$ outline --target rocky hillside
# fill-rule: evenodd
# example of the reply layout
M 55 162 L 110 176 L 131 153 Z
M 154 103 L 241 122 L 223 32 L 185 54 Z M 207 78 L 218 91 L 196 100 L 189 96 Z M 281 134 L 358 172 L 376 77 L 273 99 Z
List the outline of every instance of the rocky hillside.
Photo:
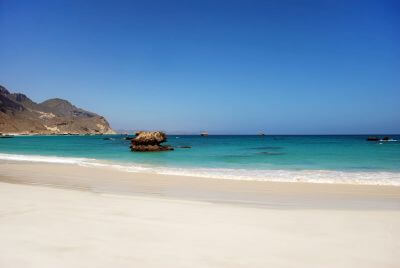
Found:
M 0 133 L 13 133 L 28 134 L 32 133 L 41 134 L 113 134 L 114 132 L 105 118 L 96 114 L 76 107 L 66 100 L 56 98 L 47 100 L 41 103 L 35 103 L 25 95 L 20 93 L 11 93 L 4 87 L 0 85 Z

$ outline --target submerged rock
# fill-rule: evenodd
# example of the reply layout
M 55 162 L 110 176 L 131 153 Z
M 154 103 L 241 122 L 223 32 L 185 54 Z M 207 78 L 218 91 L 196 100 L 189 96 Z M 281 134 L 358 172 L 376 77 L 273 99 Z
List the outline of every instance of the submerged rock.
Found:
M 249 149 L 257 150 L 261 150 L 265 149 L 266 150 L 271 150 L 269 149 L 274 150 L 283 149 L 283 147 L 273 146 L 267 146 L 263 147 L 254 147 Z
M 14 138 L 14 136 L 8 135 L 4 135 L 6 136 L 1 135 L 0 138 Z
M 282 155 L 285 153 L 279 152 L 275 152 L 263 151 L 265 152 L 260 152 L 257 154 L 270 155 Z
M 130 147 L 132 151 L 143 152 L 147 152 L 164 151 L 173 150 L 172 146 L 166 145 L 160 145 L 167 140 L 166 135 L 164 132 L 156 131 L 141 131 L 136 133 L 136 137 L 131 140 L 131 147 Z
M 185 145 L 183 146 L 176 146 L 176 148 L 185 148 L 183 149 L 193 148 L 190 146 Z
M 171 146 L 165 145 L 132 145 L 131 148 L 132 151 L 141 152 L 150 152 L 165 151 L 174 150 Z

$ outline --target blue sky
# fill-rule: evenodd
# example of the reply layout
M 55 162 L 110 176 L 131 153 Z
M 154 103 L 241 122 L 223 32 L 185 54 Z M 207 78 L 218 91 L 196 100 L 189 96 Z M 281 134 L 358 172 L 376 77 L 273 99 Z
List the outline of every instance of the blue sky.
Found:
M 263 131 L 270 134 L 311 134 L 400 133 L 400 1 L 310 1 L 281 0 L 271 1 L 61 1 L 16 1 L 0 0 L 0 83 L 13 91 L 23 92 L 38 102 L 54 97 L 66 98 L 78 106 L 104 115 L 115 129 L 161 129 L 170 132 L 197 132 L 205 129 L 212 133 L 248 134 Z

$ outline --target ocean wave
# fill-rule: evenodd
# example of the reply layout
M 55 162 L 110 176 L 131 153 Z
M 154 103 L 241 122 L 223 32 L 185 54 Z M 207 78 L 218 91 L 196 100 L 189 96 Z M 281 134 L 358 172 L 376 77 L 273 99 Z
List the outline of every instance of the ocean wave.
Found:
M 37 162 L 67 164 L 74 164 L 87 167 L 102 167 L 115 169 L 126 172 L 143 173 L 170 175 L 187 176 L 218 179 L 245 180 L 254 181 L 291 182 L 321 183 L 338 184 L 384 185 L 400 186 L 400 172 L 378 171 L 350 171 L 328 170 L 288 170 L 276 169 L 262 170 L 215 168 L 165 167 L 141 164 L 121 163 L 85 158 L 60 157 L 52 156 L 29 155 L 0 154 L 0 160 Z

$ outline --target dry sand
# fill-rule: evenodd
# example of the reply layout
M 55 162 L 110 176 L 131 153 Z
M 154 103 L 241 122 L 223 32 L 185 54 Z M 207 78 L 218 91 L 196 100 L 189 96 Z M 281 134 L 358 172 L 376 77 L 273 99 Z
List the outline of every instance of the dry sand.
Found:
M 81 167 L 73 165 L 6 162 L 0 163 L 0 267 L 217 267 L 400 267 L 400 187 L 255 182 L 220 180 L 120 172 L 111 169 Z

